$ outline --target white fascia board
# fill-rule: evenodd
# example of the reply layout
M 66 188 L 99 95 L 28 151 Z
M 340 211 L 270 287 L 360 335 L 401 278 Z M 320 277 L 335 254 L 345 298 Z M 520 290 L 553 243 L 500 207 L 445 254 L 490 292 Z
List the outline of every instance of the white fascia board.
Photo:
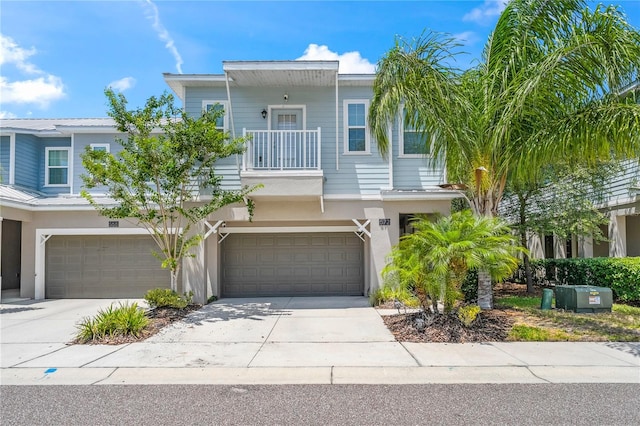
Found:
M 381 196 L 383 201 L 400 201 L 423 200 L 432 200 L 436 201 L 445 200 L 450 200 L 458 198 L 465 198 L 459 191 L 435 190 L 431 191 L 381 191 Z
M 290 61 L 223 61 L 223 71 L 270 71 L 315 70 L 338 71 L 339 61 L 301 61 L 294 60 Z
M 57 125 L 56 127 L 60 134 L 72 134 L 76 133 L 95 134 L 123 134 L 117 130 L 114 123 L 114 125 L 96 126 L 75 126 Z
M 314 233 L 337 232 L 355 232 L 359 230 L 357 226 L 297 226 L 291 227 L 263 227 L 257 226 L 255 227 L 219 227 L 218 232 L 222 234 L 239 233 Z

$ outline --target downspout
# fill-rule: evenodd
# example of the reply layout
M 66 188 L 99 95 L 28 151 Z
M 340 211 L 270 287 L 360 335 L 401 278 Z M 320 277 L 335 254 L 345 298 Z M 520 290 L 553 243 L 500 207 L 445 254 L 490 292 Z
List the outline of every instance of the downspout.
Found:
M 335 88 L 335 129 L 336 131 L 335 135 L 336 139 L 336 170 L 339 170 L 339 126 L 338 122 L 339 118 L 339 99 L 338 76 L 338 71 L 336 71 Z
M 392 131 L 392 127 L 391 123 L 389 123 L 387 131 L 388 135 L 387 135 L 389 142 L 390 140 L 389 146 L 389 150 L 388 154 L 389 156 L 388 162 L 389 160 L 389 167 L 388 165 L 389 171 L 389 189 L 392 190 L 394 189 L 393 168 L 393 148 Z
M 233 110 L 231 101 L 230 90 L 228 71 L 225 71 L 225 81 L 227 96 L 228 109 L 231 131 L 232 139 L 236 139 L 235 127 L 233 115 Z M 236 154 L 236 166 L 239 172 L 240 170 L 240 156 Z M 243 135 L 244 137 L 244 130 Z
M 69 157 L 69 170 L 68 174 L 69 184 L 69 192 L 71 196 L 73 194 L 74 184 L 73 186 L 75 173 L 74 166 L 74 155 L 75 133 L 71 133 L 71 147 Z
M 9 185 L 15 185 L 15 175 L 16 153 L 16 136 L 15 132 L 10 134 L 9 165 Z
M 236 137 L 235 132 L 235 126 L 233 116 L 233 108 L 232 108 L 230 92 L 229 79 L 228 73 L 229 72 L 225 71 L 225 79 L 227 96 L 229 108 L 229 116 L 231 128 L 231 134 L 233 139 L 237 138 Z

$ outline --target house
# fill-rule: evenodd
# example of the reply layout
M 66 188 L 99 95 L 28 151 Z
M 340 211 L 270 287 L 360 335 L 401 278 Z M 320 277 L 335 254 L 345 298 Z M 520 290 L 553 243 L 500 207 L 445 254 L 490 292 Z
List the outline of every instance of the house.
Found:
M 528 246 L 533 258 L 555 258 L 628 257 L 640 256 L 640 163 L 636 158 L 620 162 L 620 168 L 607 183 L 605 191 L 601 194 L 593 194 L 593 203 L 608 219 L 608 223 L 601 226 L 601 232 L 607 241 L 597 241 L 590 237 L 574 236 L 565 240 L 555 235 L 530 235 Z
M 182 290 L 192 290 L 200 303 L 212 295 L 223 297 L 313 295 L 366 295 L 381 286 L 381 273 L 391 248 L 408 227 L 408 220 L 415 214 L 448 214 L 451 200 L 460 194 L 436 186 L 445 183 L 444 167 L 431 167 L 422 151 L 416 150 L 418 134 L 396 122 L 389 129 L 393 141 L 388 157 L 381 156 L 369 130 L 367 119 L 374 75 L 340 75 L 337 61 L 224 61 L 222 74 L 164 74 L 164 79 L 190 114 L 197 115 L 209 108 L 224 108 L 225 114 L 218 125 L 234 137 L 247 136 L 249 140 L 245 155 L 221 160 L 215 169 L 228 189 L 259 183 L 264 186 L 250 195 L 256 206 L 251 223 L 245 206 L 230 206 L 214 213 L 196 228 L 205 239 L 183 263 Z M 169 274 L 151 254 L 154 244 L 144 229 L 124 220 L 114 221 L 98 215 L 80 195 L 83 170 L 80 157 L 86 146 L 116 153 L 119 148 L 111 119 L 9 119 L 1 121 L 0 138 L 2 245 L 2 289 L 19 289 L 21 297 L 41 298 L 94 298 L 141 297 L 148 288 L 169 286 Z M 200 200 L 208 197 L 205 190 L 199 192 Z

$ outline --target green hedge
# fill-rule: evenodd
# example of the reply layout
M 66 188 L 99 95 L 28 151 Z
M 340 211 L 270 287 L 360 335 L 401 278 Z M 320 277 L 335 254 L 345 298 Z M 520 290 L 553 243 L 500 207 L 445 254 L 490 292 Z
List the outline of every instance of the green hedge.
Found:
M 534 277 L 534 284 L 545 285 L 552 283 L 563 285 L 587 285 L 611 288 L 616 300 L 625 302 L 640 301 L 640 257 L 629 257 L 625 258 L 583 258 L 561 259 L 543 259 L 531 261 L 532 272 Z M 526 282 L 523 265 L 522 264 L 514 276 L 513 281 L 522 283 Z

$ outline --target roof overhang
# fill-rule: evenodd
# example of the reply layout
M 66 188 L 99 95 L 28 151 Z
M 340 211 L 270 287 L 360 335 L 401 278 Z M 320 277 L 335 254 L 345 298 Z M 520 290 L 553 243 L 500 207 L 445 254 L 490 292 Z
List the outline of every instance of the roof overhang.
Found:
M 238 87 L 260 87 L 264 86 L 275 87 L 328 87 L 335 86 L 339 65 L 339 61 L 223 61 L 223 69 L 230 80 L 230 85 Z
M 437 188 L 438 189 L 416 190 L 385 190 L 381 191 L 381 196 L 383 201 L 402 201 L 425 200 L 440 200 L 444 201 L 459 198 L 464 198 L 464 195 L 460 191 L 454 190 L 445 190 Z

